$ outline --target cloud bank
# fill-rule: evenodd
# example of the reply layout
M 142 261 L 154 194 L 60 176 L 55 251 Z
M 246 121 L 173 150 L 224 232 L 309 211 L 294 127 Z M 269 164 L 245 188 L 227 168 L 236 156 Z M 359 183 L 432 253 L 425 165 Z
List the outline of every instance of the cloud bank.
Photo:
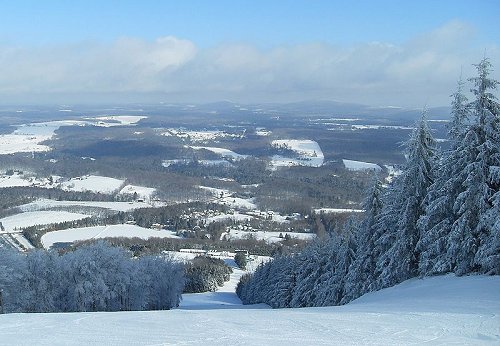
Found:
M 232 44 L 200 49 L 191 41 L 170 36 L 162 37 L 152 42 L 133 38 L 123 38 L 111 43 L 81 42 L 70 45 L 62 45 L 30 47 L 0 46 L 0 103 L 27 102 L 120 102 L 162 101 L 175 102 L 206 102 L 228 99 L 240 102 L 285 102 L 312 99 L 327 99 L 376 105 L 428 106 L 447 105 L 462 69 L 465 78 L 474 74 L 472 63 L 476 63 L 486 54 L 498 70 L 493 73 L 496 78 L 500 69 L 500 50 L 498 45 L 477 46 L 475 29 L 465 23 L 455 21 L 399 45 L 383 42 L 372 42 L 350 46 L 341 46 L 324 43 L 313 43 L 290 46 L 279 46 L 264 50 L 250 44 Z

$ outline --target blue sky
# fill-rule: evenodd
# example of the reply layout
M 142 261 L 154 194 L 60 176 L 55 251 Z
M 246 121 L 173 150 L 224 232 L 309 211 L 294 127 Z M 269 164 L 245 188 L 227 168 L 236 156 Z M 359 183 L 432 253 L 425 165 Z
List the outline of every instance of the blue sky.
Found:
M 500 1 L 487 0 L 469 1 L 332 1 L 271 1 L 251 0 L 215 1 L 146 1 L 76 0 L 0 1 L 0 54 L 0 69 L 23 69 L 20 77 L 0 75 L 0 94 L 19 97 L 37 94 L 58 95 L 71 94 L 74 99 L 85 99 L 84 93 L 131 94 L 154 94 L 158 97 L 198 101 L 233 98 L 240 101 L 273 101 L 291 101 L 301 99 L 328 98 L 377 104 L 391 102 L 390 92 L 396 92 L 393 104 L 415 105 L 427 101 L 434 105 L 448 102 L 444 95 L 448 95 L 454 90 L 444 90 L 441 96 L 425 95 L 425 84 L 434 80 L 430 74 L 427 78 L 418 77 L 414 88 L 408 79 L 408 91 L 404 96 L 400 89 L 403 77 L 415 77 L 409 69 L 422 73 L 442 72 L 435 88 L 453 87 L 461 66 L 466 66 L 465 72 L 470 72 L 470 65 L 486 53 L 496 65 L 500 39 Z M 86 69 L 86 76 L 75 76 L 76 68 Z M 326 75 L 339 83 L 327 82 L 320 71 L 323 67 Z M 352 69 L 353 84 L 345 85 L 351 78 L 345 68 Z M 282 64 L 295 64 L 296 69 L 283 69 Z M 207 90 L 197 88 L 200 82 L 209 84 Z M 124 60 L 121 54 L 131 54 L 131 60 Z M 391 83 L 399 84 L 392 91 L 389 87 Z M 355 63 L 370 67 L 357 68 Z M 356 89 L 365 96 L 356 96 Z M 134 74 L 132 79 L 125 72 Z M 86 86 L 79 89 L 76 84 Z

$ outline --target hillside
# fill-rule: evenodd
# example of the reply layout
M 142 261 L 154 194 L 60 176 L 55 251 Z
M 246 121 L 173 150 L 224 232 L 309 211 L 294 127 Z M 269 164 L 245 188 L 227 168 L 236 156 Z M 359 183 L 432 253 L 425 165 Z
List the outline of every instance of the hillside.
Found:
M 142 345 L 175 344 L 204 345 L 287 345 L 296 344 L 305 345 L 358 344 L 392 345 L 429 343 L 434 344 L 492 344 L 500 342 L 500 277 L 472 276 L 460 277 L 448 276 L 412 279 L 394 287 L 368 294 L 345 306 L 321 308 L 287 309 L 271 310 L 264 305 L 252 306 L 242 306 L 230 288 L 236 283 L 236 276 L 219 292 L 214 293 L 186 295 L 179 309 L 167 311 L 101 313 L 33 314 L 14 314 L 0 315 L 0 345 L 62 345 L 70 343 L 74 345 L 104 344 L 111 345 L 133 344 Z

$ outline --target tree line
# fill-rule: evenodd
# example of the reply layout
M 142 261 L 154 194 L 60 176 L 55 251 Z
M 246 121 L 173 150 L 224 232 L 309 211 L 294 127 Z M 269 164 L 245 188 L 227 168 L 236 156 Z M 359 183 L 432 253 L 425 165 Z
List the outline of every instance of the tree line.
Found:
M 448 128 L 451 147 L 437 152 L 434 139 L 425 119 L 425 112 L 406 143 L 405 162 L 402 173 L 385 189 L 379 179 L 375 181 L 364 203 L 365 214 L 361 219 L 350 218 L 341 229 L 325 239 L 316 242 L 299 254 L 280 257 L 259 267 L 254 274 L 242 277 L 236 291 L 245 304 L 266 303 L 274 307 L 295 307 L 337 305 L 346 303 L 368 292 L 392 286 L 410 278 L 453 273 L 457 275 L 477 274 L 500 275 L 500 106 L 493 92 L 499 83 L 490 78 L 492 66 L 486 58 L 476 65 L 478 76 L 471 79 L 473 99 L 469 102 L 464 92 L 464 83 L 460 80 L 456 91 L 452 96 L 452 118 Z

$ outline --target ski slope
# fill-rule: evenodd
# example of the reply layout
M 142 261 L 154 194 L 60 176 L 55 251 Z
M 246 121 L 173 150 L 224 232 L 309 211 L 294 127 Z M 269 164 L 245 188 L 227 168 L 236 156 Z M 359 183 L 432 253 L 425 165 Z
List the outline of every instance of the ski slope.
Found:
M 0 345 L 219 345 L 358 345 L 461 344 L 500 344 L 500 277 L 473 276 L 469 277 L 447 276 L 410 280 L 395 287 L 369 294 L 345 306 L 335 307 L 271 310 L 264 305 L 242 306 L 232 290 L 236 280 L 232 281 L 219 292 L 185 296 L 180 308 L 168 311 L 97 313 L 8 314 L 0 316 Z

